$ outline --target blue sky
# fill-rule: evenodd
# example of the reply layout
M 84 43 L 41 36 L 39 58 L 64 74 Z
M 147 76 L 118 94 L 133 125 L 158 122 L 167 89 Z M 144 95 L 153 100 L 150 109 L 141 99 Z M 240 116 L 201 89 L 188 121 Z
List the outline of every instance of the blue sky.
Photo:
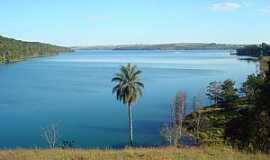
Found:
M 0 0 L 0 35 L 6 36 L 22 40 L 46 42 L 60 45 L 69 46 L 103 45 L 122 44 L 143 44 L 181 42 L 202 42 L 206 43 L 210 42 L 223 43 L 255 43 L 266 42 L 270 43 L 270 0 L 164 0 L 63 0 Z

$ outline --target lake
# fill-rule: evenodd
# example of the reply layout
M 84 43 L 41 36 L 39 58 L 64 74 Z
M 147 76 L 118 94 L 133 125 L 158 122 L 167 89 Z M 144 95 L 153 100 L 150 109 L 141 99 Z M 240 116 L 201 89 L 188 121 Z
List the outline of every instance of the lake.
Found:
M 111 77 L 119 70 L 120 66 L 129 62 L 135 64 L 143 71 L 142 75 L 142 79 L 145 85 L 144 95 L 135 106 L 134 111 L 134 129 L 135 141 L 137 145 L 157 145 L 161 142 L 159 132 L 161 126 L 168 121 L 170 112 L 169 107 L 175 95 L 178 91 L 183 91 L 187 93 L 187 112 L 191 112 L 191 103 L 192 97 L 204 92 L 209 82 L 217 80 L 222 81 L 229 78 L 236 81 L 238 86 L 246 79 L 247 75 L 256 72 L 256 63 L 239 60 L 235 55 L 230 55 L 230 51 L 219 50 L 217 51 L 194 51 L 85 51 L 70 53 L 66 53 L 51 57 L 36 58 L 14 64 L 0 65 L 0 126 L 1 130 L 0 135 L 0 148 L 6 148 L 29 147 L 46 147 L 46 143 L 42 136 L 42 128 L 52 124 L 58 125 L 62 140 L 74 140 L 75 147 L 82 147 L 86 148 L 91 147 L 113 147 L 122 146 L 128 143 L 128 126 L 127 107 L 118 102 L 112 94 L 112 88 Z M 204 101 L 205 105 L 210 104 L 206 97 Z

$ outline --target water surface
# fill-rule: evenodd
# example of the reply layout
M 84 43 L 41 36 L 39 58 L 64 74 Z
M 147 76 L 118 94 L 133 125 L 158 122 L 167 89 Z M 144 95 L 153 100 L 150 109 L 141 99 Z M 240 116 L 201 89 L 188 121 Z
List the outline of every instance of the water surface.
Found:
M 168 120 L 169 111 L 169 107 L 172 100 L 177 91 L 184 91 L 188 94 L 187 112 L 191 111 L 190 103 L 193 96 L 203 92 L 209 82 L 216 80 L 222 81 L 228 78 L 236 81 L 238 86 L 242 83 L 248 75 L 256 71 L 256 64 L 252 62 L 242 61 L 238 60 L 236 56 L 229 55 L 229 51 L 77 51 L 73 53 L 62 54 L 52 57 L 38 58 L 14 64 L 4 65 L 0 65 L 0 126 L 1 130 L 0 135 L 0 147 L 14 148 L 19 147 L 42 147 L 46 146 L 44 139 L 41 135 L 43 128 L 51 124 L 58 124 L 62 140 L 75 140 L 75 147 L 110 147 L 121 146 L 127 144 L 128 133 L 127 126 L 127 108 L 118 102 L 111 92 L 113 85 L 111 82 L 112 75 L 117 72 L 120 66 L 128 62 L 136 64 L 143 72 L 142 79 L 145 85 L 144 95 L 139 101 L 134 109 L 134 132 L 137 145 L 155 145 L 160 143 L 160 138 L 159 134 L 160 126 Z M 209 101 L 205 100 L 205 104 L 209 104 Z

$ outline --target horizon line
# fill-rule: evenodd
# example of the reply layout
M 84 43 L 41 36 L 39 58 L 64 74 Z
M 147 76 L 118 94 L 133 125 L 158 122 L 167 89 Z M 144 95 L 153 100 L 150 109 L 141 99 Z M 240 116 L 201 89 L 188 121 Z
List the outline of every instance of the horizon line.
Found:
M 263 41 L 259 43 L 237 43 L 217 42 L 166 42 L 162 43 L 164 42 L 142 43 L 135 43 L 137 42 L 131 43 L 124 43 L 106 44 L 100 44 L 90 45 L 92 44 L 86 45 L 63 45 L 51 42 L 48 42 L 40 40 L 28 40 L 19 38 L 15 38 L 8 36 L 4 35 L 0 35 L 2 37 L 11 39 L 18 40 L 26 42 L 38 43 L 42 43 L 59 46 L 71 48 L 84 47 L 109 47 L 126 46 L 134 46 L 143 45 L 147 46 L 156 45 L 161 45 L 178 44 L 208 44 L 225 45 L 258 45 L 262 43 L 266 43 L 269 44 L 270 42 L 263 42 Z

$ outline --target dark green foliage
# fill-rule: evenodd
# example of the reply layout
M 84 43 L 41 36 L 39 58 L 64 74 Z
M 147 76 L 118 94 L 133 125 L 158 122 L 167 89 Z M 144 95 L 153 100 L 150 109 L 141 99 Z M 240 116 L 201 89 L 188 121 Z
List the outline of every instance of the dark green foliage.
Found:
M 222 90 L 221 95 L 221 101 L 224 103 L 230 103 L 237 99 L 238 97 L 237 93 L 237 89 L 235 87 L 235 82 L 229 79 L 227 80 L 225 80 L 221 86 Z
M 257 57 L 259 56 L 263 56 L 270 55 L 270 45 L 265 44 L 267 43 L 263 43 L 260 45 L 250 45 L 243 47 L 239 49 L 237 49 L 237 55 L 245 55 Z
M 214 101 L 215 103 L 216 104 L 220 102 L 221 98 L 222 89 L 222 85 L 221 82 L 213 81 L 215 82 L 210 82 L 207 88 L 207 92 L 206 94 L 209 98 L 209 99 Z
M 264 80 L 262 76 L 261 75 L 251 74 L 253 75 L 249 75 L 246 82 L 244 82 L 242 88 L 241 87 L 241 92 L 245 94 L 245 95 L 249 101 L 250 103 L 254 104 L 255 98 L 256 100 L 256 94 L 257 96 L 260 88 L 260 87 L 264 82 Z
M 69 149 L 74 147 L 75 141 L 73 140 L 62 140 L 62 143 L 61 148 L 64 149 Z
M 260 47 L 261 49 L 261 54 L 264 55 L 270 55 L 270 45 L 266 44 L 267 43 L 262 43 Z
M 270 81 L 270 59 L 267 63 L 268 67 L 264 72 L 265 72 L 264 75 L 265 75 L 264 78 L 268 81 L 266 82 Z
M 227 81 L 226 79 L 223 83 L 215 81 L 214 82 L 210 82 L 207 88 L 207 92 L 206 95 L 210 98 L 208 99 L 214 100 L 215 104 L 221 103 L 226 105 L 231 103 L 238 98 L 237 90 L 235 87 L 235 82 L 229 79 Z
M 136 102 L 141 95 L 142 97 L 143 92 L 143 88 L 144 86 L 140 79 L 139 74 L 140 76 L 141 72 L 140 70 L 137 70 L 136 66 L 130 65 L 132 64 L 127 64 L 126 66 L 122 66 L 119 73 L 116 74 L 112 79 L 113 82 L 116 82 L 116 86 L 113 89 L 113 93 L 117 94 L 116 95 L 117 100 L 121 101 L 123 104 L 127 104 L 129 106 Z
M 241 114 L 235 118 L 226 123 L 225 132 L 225 138 L 228 142 L 241 149 L 248 148 L 249 146 L 248 136 L 249 138 L 253 133 L 250 132 L 255 132 L 248 129 L 250 128 L 251 130 L 253 125 L 252 123 L 245 123 L 248 122 L 253 122 L 253 121 L 249 119 L 253 117 L 250 116 L 250 112 L 246 109 L 239 112 Z
M 226 138 L 230 143 L 240 148 L 246 148 L 253 151 L 259 151 L 270 152 L 270 81 L 270 77 L 266 76 L 263 83 L 261 83 L 261 77 L 255 77 L 253 74 L 245 84 L 250 84 L 249 87 L 253 87 L 257 90 L 251 94 L 254 94 L 252 103 L 249 108 L 247 108 L 241 112 L 240 116 L 238 116 L 231 120 L 226 126 L 226 133 L 225 131 Z M 267 75 L 270 73 L 265 73 Z M 268 67 L 270 68 L 270 64 Z
M 234 145 L 242 149 L 248 149 L 252 151 L 260 151 L 269 152 L 270 150 L 270 106 L 269 102 L 270 92 L 270 84 L 266 84 L 261 87 L 259 92 L 255 102 L 255 106 L 251 106 L 247 109 L 242 111 L 240 116 L 235 118 L 228 123 L 226 127 L 226 131 L 225 135 L 227 140 Z
M 0 36 L 0 63 L 9 63 L 18 61 L 34 57 L 45 56 L 53 55 L 60 52 L 67 52 L 71 51 L 71 49 L 63 47 L 56 46 L 48 44 L 41 43 L 35 42 L 26 42 L 18 40 L 7 38 Z

